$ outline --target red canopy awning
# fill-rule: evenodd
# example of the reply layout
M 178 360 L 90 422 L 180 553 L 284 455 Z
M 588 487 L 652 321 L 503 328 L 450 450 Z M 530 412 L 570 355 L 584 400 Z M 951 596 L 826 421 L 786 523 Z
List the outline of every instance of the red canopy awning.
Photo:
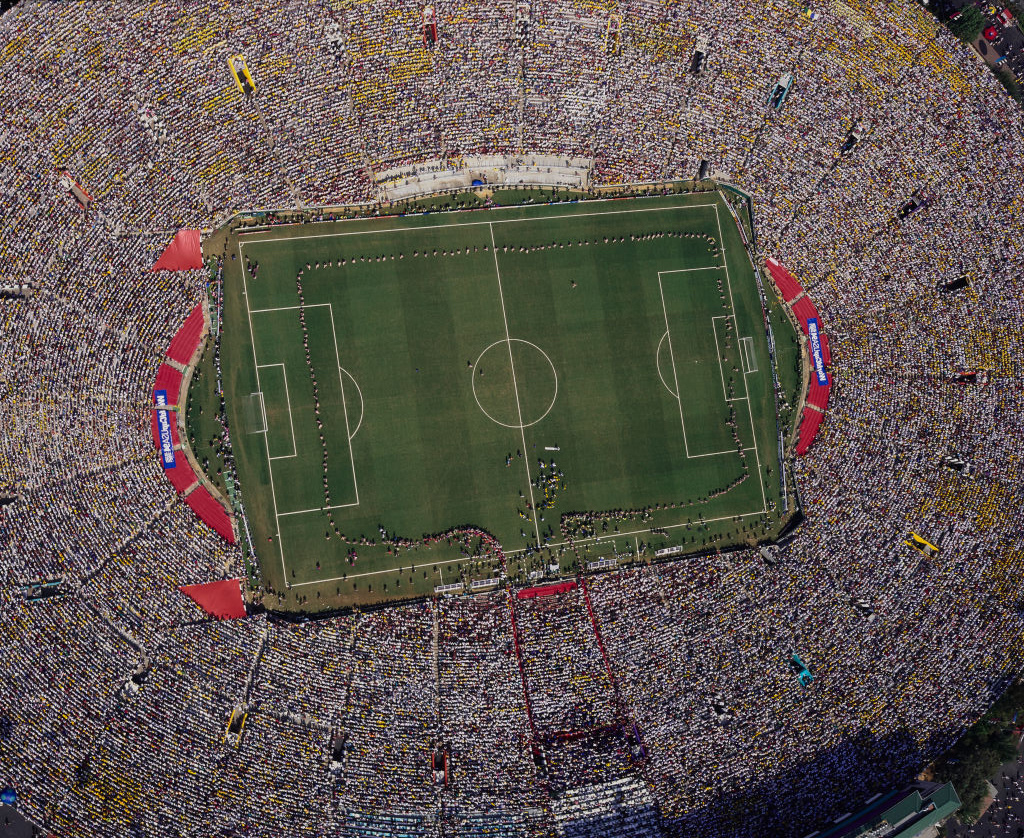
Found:
M 182 229 L 176 235 L 151 270 L 190 270 L 202 268 L 203 264 L 200 242 L 200 230 Z
M 179 587 L 179 591 L 191 598 L 207 613 L 219 619 L 235 619 L 245 617 L 247 614 L 241 593 L 240 582 L 237 578 L 222 581 Z

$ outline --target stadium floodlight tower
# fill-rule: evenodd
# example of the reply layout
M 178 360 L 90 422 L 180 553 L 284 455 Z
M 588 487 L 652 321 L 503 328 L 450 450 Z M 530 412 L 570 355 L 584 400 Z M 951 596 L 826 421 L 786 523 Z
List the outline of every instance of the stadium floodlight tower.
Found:
M 952 294 L 965 289 L 970 285 L 971 276 L 969 272 L 963 272 L 954 278 L 940 280 L 937 285 L 937 289 L 940 294 L 947 295 Z
M 855 597 L 851 596 L 850 601 L 850 605 L 858 615 L 862 617 L 868 622 L 873 622 L 875 619 L 875 612 L 870 600 L 862 597 Z
M 809 668 L 803 661 L 798 653 L 791 650 L 789 664 L 801 687 L 806 688 L 815 679 Z
M 438 38 L 437 34 L 436 13 L 433 5 L 427 5 L 423 7 L 422 18 L 422 38 L 424 47 L 429 47 L 435 45 Z
M 940 548 L 930 542 L 920 535 L 915 532 L 911 531 L 904 543 L 908 546 L 920 552 L 928 558 L 933 558 L 938 556 L 941 552 Z
M 965 385 L 977 385 L 986 386 L 990 383 L 992 371 L 987 369 L 959 369 L 953 372 L 951 377 L 955 383 Z
M 767 102 L 768 107 L 777 112 L 781 110 L 790 92 L 794 79 L 793 73 L 788 72 L 781 75 L 769 94 Z
M 962 457 L 956 451 L 949 451 L 951 452 L 943 456 L 940 461 L 941 465 L 966 477 L 973 477 L 976 472 L 974 464 Z

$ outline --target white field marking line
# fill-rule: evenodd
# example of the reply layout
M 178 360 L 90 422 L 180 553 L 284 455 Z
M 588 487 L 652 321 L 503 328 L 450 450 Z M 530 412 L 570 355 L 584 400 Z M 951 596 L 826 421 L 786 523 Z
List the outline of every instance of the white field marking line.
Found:
M 502 422 L 491 416 L 483 407 L 475 390 L 475 383 L 476 377 L 472 375 L 472 391 L 478 407 L 485 416 L 497 425 L 510 429 L 516 429 L 530 427 L 539 423 L 549 414 L 557 399 L 558 389 L 557 373 L 553 363 L 548 355 L 538 346 L 532 342 L 517 338 L 510 341 L 533 347 L 545 357 L 552 369 L 555 385 L 554 395 L 548 407 L 540 417 L 527 424 L 514 425 Z M 480 368 L 480 361 L 489 350 L 501 343 L 508 343 L 508 340 L 498 340 L 487 347 L 479 354 L 473 368 Z
M 333 313 L 332 303 L 323 303 L 314 305 L 328 308 L 331 322 L 339 380 L 342 394 L 343 410 L 345 417 L 347 440 L 350 452 L 350 459 L 355 497 L 355 501 L 351 503 L 328 506 L 312 509 L 299 510 L 279 513 L 277 517 L 283 517 L 291 515 L 303 514 L 337 508 L 346 508 L 360 505 L 354 460 L 354 452 L 352 446 L 352 435 L 347 410 L 347 404 L 345 395 L 337 341 Z
M 685 422 L 681 400 L 677 370 L 675 362 L 666 303 L 665 301 L 663 285 L 661 278 L 663 274 L 668 274 L 698 271 L 718 270 L 722 267 L 718 265 L 687 269 L 676 269 L 657 272 L 666 328 L 665 336 L 668 340 L 674 380 L 676 389 L 674 395 L 679 406 L 680 418 L 684 441 L 684 449 L 687 459 L 708 456 L 714 456 L 724 452 L 712 452 L 711 454 L 693 455 L 689 453 L 685 427 Z M 666 388 L 672 393 L 671 389 L 666 384 Z M 659 376 L 662 374 L 659 367 Z M 724 380 L 723 382 L 723 394 L 724 392 Z M 658 360 L 656 356 L 656 365 Z
M 265 405 L 262 392 L 258 391 L 250 394 L 250 399 L 254 396 L 258 397 L 260 405 L 261 415 L 263 419 L 264 429 L 254 431 L 251 433 L 262 433 L 266 434 L 268 431 L 268 425 L 266 415 Z
M 727 454 L 733 454 L 735 455 L 739 453 L 735 448 L 726 450 L 695 455 L 690 455 L 690 459 L 699 458 L 713 456 L 717 456 Z
M 517 219 L 498 219 L 490 221 L 452 222 L 436 225 L 417 225 L 346 232 L 327 233 L 304 236 L 265 238 L 244 241 L 239 240 L 239 246 L 280 241 L 296 241 L 312 239 L 381 234 L 385 233 L 487 225 L 510 223 L 531 222 L 558 219 L 584 218 L 598 216 L 614 217 L 618 215 L 695 209 L 705 207 L 715 207 L 717 212 L 717 202 L 680 206 L 654 207 L 609 212 L 569 213 L 554 215 L 537 216 Z
M 660 365 L 660 354 L 661 348 L 669 332 L 665 332 L 662 336 L 656 351 L 656 367 L 660 378 L 667 391 L 671 394 L 673 398 L 678 398 L 678 394 L 671 389 L 665 380 Z
M 720 270 L 725 266 L 717 265 L 712 266 L 708 266 L 686 269 L 675 269 L 660 271 L 659 274 L 669 274 L 690 272 L 697 271 Z
M 284 363 L 271 364 L 261 365 L 261 368 L 281 367 L 285 387 L 287 407 L 293 445 L 293 454 L 273 457 L 269 457 L 272 460 L 288 459 L 297 457 L 296 441 L 292 416 L 292 410 L 290 402 L 290 398 L 285 365 Z M 264 406 L 264 422 L 266 427 L 269 428 L 267 422 Z M 263 398 L 263 394 L 261 392 L 261 402 Z
M 252 314 L 296 310 L 300 308 L 299 306 L 284 306 L 252 310 Z M 365 407 L 362 397 L 361 389 L 353 376 L 346 370 L 342 368 L 342 372 L 350 378 L 360 395 L 361 407 Z M 326 307 L 330 307 L 332 303 L 319 303 L 315 304 L 306 304 L 303 308 Z M 362 422 L 363 415 L 363 411 L 361 411 L 360 421 L 357 426 L 355 431 L 351 432 L 353 437 L 357 434 Z M 331 315 L 333 321 L 333 309 Z M 267 367 L 272 365 L 263 365 Z
M 512 346 L 504 300 L 497 254 L 492 225 L 488 224 L 491 241 L 491 248 L 494 261 L 498 285 L 499 295 L 509 352 L 512 376 L 523 449 L 523 457 L 527 472 L 528 484 L 531 506 L 531 514 L 535 528 L 535 534 L 538 548 L 541 544 L 538 520 L 538 511 L 535 503 L 529 465 L 529 455 L 525 437 L 522 414 L 514 365 Z
M 251 310 L 253 314 L 260 313 L 294 310 L 299 309 L 299 306 L 282 306 L 284 307 L 267 308 Z M 327 305 L 325 302 L 320 304 L 311 304 L 305 305 L 305 308 L 309 308 Z
M 353 505 L 359 506 L 359 501 L 358 486 L 356 476 L 354 458 L 354 452 L 352 446 L 352 435 L 347 410 L 347 405 L 342 374 L 342 368 L 340 364 L 340 357 L 338 348 L 332 304 L 328 303 L 332 329 L 332 335 L 334 339 L 336 361 L 343 404 L 343 411 L 345 418 L 347 440 L 350 451 L 350 460 L 353 482 L 355 493 L 355 502 Z
M 758 372 L 758 368 L 756 364 L 756 358 L 754 345 L 752 337 L 742 337 L 740 342 L 744 349 L 743 355 L 746 362 L 747 369 L 744 374 L 750 374 Z
M 338 504 L 301 510 L 292 511 L 281 513 L 279 517 L 283 517 L 303 514 L 307 514 L 313 512 L 320 512 L 335 509 L 349 508 L 351 507 L 358 506 L 358 502 L 352 502 L 354 503 L 342 504 Z
M 675 363 L 666 304 L 664 294 L 663 286 L 661 280 L 661 272 L 658 272 L 658 280 L 666 328 L 666 336 L 667 336 L 675 386 L 676 399 L 678 405 L 684 441 L 684 451 L 688 459 L 690 457 L 686 438 L 685 423 L 681 401 L 679 396 L 680 388 L 679 388 L 677 371 Z
M 279 225 L 257 225 L 246 230 L 238 231 L 238 236 L 246 236 L 255 235 L 272 230 L 274 226 L 287 227 L 298 226 L 302 222 L 291 222 Z M 521 209 L 525 205 L 504 205 L 487 207 L 487 212 L 497 212 Z M 605 204 L 622 200 L 615 198 L 585 198 L 587 204 Z M 303 222 L 308 225 L 323 224 L 334 224 L 341 223 L 337 220 L 322 220 Z M 697 204 L 696 206 L 710 206 L 710 204 Z M 177 230 L 168 230 L 167 233 L 173 233 Z M 424 213 L 415 213 L 414 217 Z M 610 215 L 619 213 L 606 213 Z M 351 219 L 355 220 L 367 220 L 365 219 Z
M 274 509 L 276 535 L 282 564 L 282 573 L 286 586 L 290 588 L 288 580 L 282 541 L 280 537 L 280 527 L 272 467 L 272 462 L 270 461 L 268 433 L 264 433 L 265 449 L 267 458 L 271 492 Z M 247 283 L 245 278 L 244 259 L 242 252 L 242 242 L 238 241 L 239 259 L 243 284 L 243 293 L 245 297 L 248 323 L 250 328 L 250 339 L 257 382 L 258 391 L 262 392 L 262 387 L 260 383 L 258 360 L 256 356 L 255 341 L 252 320 L 252 313 L 249 307 L 249 300 L 247 292 Z
M 717 339 L 717 331 L 715 321 L 718 317 L 712 317 L 712 329 L 716 347 L 716 354 L 720 371 L 720 375 L 722 383 L 724 400 L 728 403 L 729 400 L 724 380 L 724 371 L 722 365 L 722 358 L 720 348 Z
M 355 429 L 352 433 L 350 439 L 357 435 L 363 420 L 365 412 L 365 402 L 360 388 L 353 375 L 346 369 L 342 368 L 342 372 L 351 380 L 356 389 L 360 399 L 360 404 L 361 408 L 359 421 Z
M 650 528 L 640 530 L 621 532 L 572 541 L 573 545 L 578 545 L 593 542 L 614 540 L 620 537 L 638 536 L 639 534 L 650 533 Z M 751 512 L 708 519 L 698 520 L 695 524 L 691 522 L 691 526 L 697 526 L 738 518 L 758 516 L 765 514 L 763 509 Z M 525 549 L 516 549 L 502 552 L 507 556 L 512 556 L 525 553 Z M 550 548 L 570 545 L 568 541 L 543 545 Z M 682 528 L 688 524 L 667 525 L 661 528 L 668 530 Z M 735 453 L 734 449 L 731 453 Z
M 290 587 L 299 587 L 317 584 L 324 584 L 333 581 L 351 580 L 371 576 L 398 572 L 396 567 L 382 570 L 347 575 L 343 577 L 332 577 L 299 583 L 295 583 Z M 638 535 L 650 532 L 649 528 L 633 531 L 623 532 L 577 540 L 572 543 L 576 545 L 602 541 L 608 542 L 621 537 L 627 538 L 632 535 L 637 539 Z M 752 512 L 718 517 L 692 523 L 691 526 L 696 526 L 741 518 L 759 516 L 764 514 L 763 509 Z M 431 560 L 418 565 L 412 564 L 411 572 L 438 564 L 442 575 L 441 579 L 443 585 L 443 561 L 439 562 Z M 525 548 L 507 551 L 503 551 L 505 556 L 513 556 L 525 553 Z M 542 546 L 550 548 L 567 546 L 570 542 L 558 542 Z M 667 530 L 682 528 L 687 526 L 685 523 L 662 527 Z M 403 564 L 403 573 L 405 568 Z
M 751 422 L 752 444 L 754 449 L 758 475 L 758 482 L 760 486 L 763 500 L 763 512 L 767 514 L 767 500 L 764 488 L 764 480 L 762 476 L 758 449 L 756 441 L 757 427 L 753 419 L 751 400 L 749 396 L 749 389 L 746 383 L 746 373 L 742 378 L 748 405 L 748 414 Z M 717 202 L 715 208 L 716 222 L 718 226 L 722 260 L 726 271 L 727 283 L 729 290 L 730 305 L 733 313 L 736 312 L 731 285 L 731 279 L 727 265 L 727 259 Z
M 376 571 L 369 571 L 357 574 L 352 574 L 342 577 L 332 577 L 324 579 L 319 579 L 300 583 L 296 583 L 291 587 L 299 587 L 318 584 L 323 584 L 335 581 L 351 580 L 378 575 L 398 573 L 398 568 L 393 568 L 395 567 Z M 417 565 L 414 564 L 408 569 L 413 573 L 417 570 L 431 567 L 436 562 L 424 562 L 423 564 Z M 406 567 L 402 564 L 402 572 L 405 572 Z M 440 569 L 442 563 L 438 563 Z M 443 574 L 441 584 L 443 584 Z
M 718 355 L 718 362 L 720 369 L 720 373 L 722 380 L 723 392 L 723 396 L 726 403 L 736 401 L 745 400 L 748 396 L 728 398 L 726 388 L 724 381 L 724 369 L 722 366 L 722 359 L 717 338 L 717 333 L 714 321 L 718 319 L 727 320 L 734 317 L 734 315 L 718 315 L 712 317 L 712 324 L 713 334 L 716 345 L 716 352 Z

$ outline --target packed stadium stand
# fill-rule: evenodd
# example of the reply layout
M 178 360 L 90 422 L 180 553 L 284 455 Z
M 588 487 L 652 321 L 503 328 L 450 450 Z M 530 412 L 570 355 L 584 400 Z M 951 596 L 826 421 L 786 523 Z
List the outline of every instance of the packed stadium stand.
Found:
M 0 782 L 17 790 L 19 812 L 54 836 L 689 836 L 803 835 L 906 783 L 961 735 L 1021 669 L 1024 473 L 1024 115 L 973 55 L 912 0 L 854 0 L 814 4 L 717 0 L 442 0 L 432 3 L 437 39 L 424 37 L 424 2 L 276 0 L 262 3 L 101 0 L 65 4 L 24 1 L 0 17 L 0 283 L 30 291 L 0 298 L 0 499 Z M 168 476 L 159 460 L 153 382 L 174 400 L 199 333 L 209 268 L 153 269 L 179 230 L 209 231 L 239 210 L 360 204 L 378 199 L 377 173 L 470 155 L 589 160 L 592 187 L 693 178 L 701 168 L 751 194 L 759 256 L 787 269 L 780 290 L 799 319 L 819 318 L 828 356 L 826 401 L 807 406 L 814 431 L 793 460 L 807 520 L 769 566 L 756 548 L 609 573 L 533 598 L 499 590 L 300 622 L 233 603 L 207 613 L 179 588 L 246 577 L 242 550 L 188 465 Z M 226 59 L 243 54 L 256 90 L 240 92 Z M 39 580 L 59 580 L 58 594 L 34 602 L 23 591 Z M 778 109 L 766 107 L 774 84 L 789 72 L 794 81 Z M 841 150 L 855 120 L 872 129 L 849 155 Z M 905 544 L 912 530 L 942 549 L 928 557 Z M 61 183 L 66 171 L 92 199 L 87 210 Z M 796 651 L 814 680 L 805 686 L 789 665 Z M 938 287 L 966 274 L 970 282 L 952 294 Z M 211 530 L 189 507 L 218 521 Z

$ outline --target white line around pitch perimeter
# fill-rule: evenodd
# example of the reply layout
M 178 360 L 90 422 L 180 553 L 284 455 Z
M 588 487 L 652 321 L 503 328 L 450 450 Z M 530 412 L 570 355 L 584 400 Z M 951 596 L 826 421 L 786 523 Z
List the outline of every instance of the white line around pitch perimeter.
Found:
M 504 301 L 495 242 L 493 232 L 493 226 L 488 224 L 498 285 L 499 295 L 510 358 L 510 362 L 516 403 L 523 448 L 523 459 L 526 466 L 531 508 L 531 515 L 534 524 L 537 546 L 541 547 L 541 540 L 539 532 L 539 514 L 535 503 L 529 467 L 529 456 L 525 436 L 522 414 L 514 365 L 512 346 Z
M 280 527 L 272 467 L 269 450 L 269 433 L 264 433 L 266 455 L 268 460 L 268 466 L 275 521 L 275 533 L 278 543 L 282 566 L 282 573 L 286 586 L 290 588 L 288 580 L 282 541 L 280 534 Z M 242 244 L 240 240 L 238 244 L 239 256 L 239 265 L 243 283 L 243 293 L 245 297 L 247 315 L 250 331 L 250 339 L 252 350 L 258 391 L 262 392 L 259 375 L 259 367 L 256 352 L 251 310 L 249 308 L 249 297 L 247 291 L 247 284 L 245 276 L 244 259 L 242 252 Z
M 420 225 L 342 232 L 327 233 L 304 236 L 290 236 L 254 239 L 245 242 L 239 241 L 239 245 L 265 243 L 280 241 L 296 241 L 312 239 L 366 235 L 461 227 L 530 222 L 554 219 L 581 218 L 600 216 L 613 217 L 626 214 L 675 211 L 709 207 L 717 207 L 716 202 L 681 206 L 655 207 L 607 212 L 576 213 L 527 217 L 518 219 L 500 219 L 488 221 L 459 222 L 455 221 L 436 225 Z
M 397 573 L 396 567 L 382 570 L 365 572 L 357 574 L 348 574 L 342 577 L 333 577 L 308 581 L 294 584 L 290 587 L 299 587 L 318 584 L 324 584 L 334 581 L 352 580 L 370 576 Z M 589 543 L 608 542 L 623 537 L 636 536 L 650 533 L 650 529 L 643 529 L 633 531 L 623 532 L 582 539 L 571 542 L 575 545 L 581 545 Z M 691 527 L 705 525 L 721 521 L 738 519 L 763 515 L 763 510 L 713 518 L 706 518 L 690 524 Z M 413 565 L 411 571 L 428 568 L 438 563 L 441 573 L 441 581 L 443 585 L 443 562 L 437 562 L 432 559 L 419 565 Z M 525 553 L 524 549 L 503 551 L 506 557 L 519 555 Z M 569 541 L 542 545 L 549 548 L 554 548 L 568 545 Z M 677 529 L 688 526 L 684 523 L 662 527 L 667 530 Z
M 753 418 L 751 400 L 749 396 L 749 388 L 746 381 L 746 373 L 742 377 L 744 384 L 745 395 L 747 396 L 748 412 L 752 436 L 752 444 L 754 449 L 757 468 L 758 482 L 761 489 L 764 513 L 767 513 L 767 500 L 764 488 L 764 480 L 762 475 L 758 449 L 756 440 L 757 428 Z M 734 315 L 736 311 L 731 284 L 731 280 L 728 269 L 726 252 L 717 203 L 715 205 L 716 222 L 719 232 L 719 242 L 721 250 L 721 257 L 725 268 L 731 309 Z
M 573 541 L 573 545 L 613 541 L 621 537 L 636 536 L 640 534 L 650 534 L 650 528 L 602 535 Z M 707 518 L 690 523 L 690 527 L 704 525 L 721 521 L 738 519 L 763 515 L 763 509 L 751 512 L 712 518 Z M 524 553 L 524 549 L 516 549 L 503 552 L 506 557 L 518 555 Z M 668 530 L 677 529 L 688 526 L 686 523 L 663 526 L 662 528 Z M 568 541 L 548 544 L 543 546 L 551 548 L 570 545 Z
M 334 509 L 350 508 L 358 505 L 358 501 L 353 503 L 343 504 L 339 504 L 308 509 L 292 511 L 281 513 L 279 517 L 291 516 L 316 512 L 321 512 Z

